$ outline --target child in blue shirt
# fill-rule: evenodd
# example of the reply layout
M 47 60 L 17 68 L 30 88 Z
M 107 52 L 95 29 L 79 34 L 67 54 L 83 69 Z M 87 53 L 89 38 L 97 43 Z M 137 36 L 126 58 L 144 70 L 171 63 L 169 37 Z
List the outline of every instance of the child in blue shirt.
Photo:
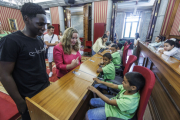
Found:
M 130 119 L 134 116 L 137 109 L 139 105 L 140 96 L 139 91 L 140 90 L 144 87 L 145 83 L 145 79 L 140 73 L 136 72 L 128 72 L 130 73 L 126 73 L 124 77 L 124 82 L 123 80 L 122 85 L 118 85 L 98 80 L 100 79 L 94 78 L 93 80 L 100 84 L 103 84 L 111 88 L 116 89 L 120 89 L 121 91 L 114 97 L 110 99 L 104 95 L 95 88 L 93 86 L 89 86 L 88 89 L 95 93 L 100 97 L 98 98 L 93 98 L 90 100 L 90 104 L 94 107 L 97 107 L 94 109 L 90 109 L 86 114 L 86 120 L 106 120 L 107 117 L 112 117 L 124 119 Z

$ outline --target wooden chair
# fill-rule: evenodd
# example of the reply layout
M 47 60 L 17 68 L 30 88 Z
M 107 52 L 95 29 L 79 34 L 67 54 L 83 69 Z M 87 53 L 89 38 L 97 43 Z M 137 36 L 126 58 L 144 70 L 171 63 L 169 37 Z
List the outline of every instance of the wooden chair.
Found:
M 88 47 L 84 49 L 84 53 L 85 52 L 91 53 L 92 51 L 91 47 L 92 49 L 92 41 L 86 41 L 86 42 L 85 46 Z

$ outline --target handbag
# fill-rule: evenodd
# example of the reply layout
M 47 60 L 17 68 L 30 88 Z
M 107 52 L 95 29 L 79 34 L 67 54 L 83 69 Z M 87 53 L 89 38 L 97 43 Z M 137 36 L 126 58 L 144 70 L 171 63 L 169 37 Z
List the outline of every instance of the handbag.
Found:
M 45 57 L 45 59 L 48 59 L 48 48 L 50 47 L 46 48 Z M 50 43 L 51 43 L 54 36 L 54 33 L 51 38 Z

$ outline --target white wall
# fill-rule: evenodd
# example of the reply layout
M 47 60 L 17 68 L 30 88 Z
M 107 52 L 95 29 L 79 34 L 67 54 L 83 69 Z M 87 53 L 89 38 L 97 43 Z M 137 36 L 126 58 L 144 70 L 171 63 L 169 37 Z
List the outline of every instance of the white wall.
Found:
M 84 32 L 83 23 L 84 25 L 83 20 L 83 15 L 72 15 L 71 18 L 71 27 L 72 27 L 78 30 L 79 36 L 80 37 L 84 37 Z

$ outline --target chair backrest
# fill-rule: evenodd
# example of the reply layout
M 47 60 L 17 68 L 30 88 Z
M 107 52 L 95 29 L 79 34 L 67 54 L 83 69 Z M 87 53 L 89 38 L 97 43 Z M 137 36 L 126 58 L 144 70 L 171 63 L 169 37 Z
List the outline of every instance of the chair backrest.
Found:
M 124 70 L 123 73 L 124 76 L 128 71 L 129 73 L 129 70 L 131 66 L 137 59 L 137 57 L 133 55 L 130 55 Z
M 128 42 L 126 41 L 125 40 L 124 47 L 126 46 Z
M 79 38 L 81 42 L 83 42 L 84 38 L 81 37 Z
M 141 73 L 144 77 L 146 81 L 143 90 L 140 91 L 140 97 L 141 95 L 139 107 L 137 111 L 137 114 L 138 120 L 143 120 L 143 116 L 147 105 L 149 99 L 153 88 L 155 83 L 155 76 L 153 72 L 147 68 L 146 68 L 142 66 L 134 66 L 133 71 Z
M 130 46 L 131 45 L 126 45 L 125 47 L 124 45 L 123 56 L 123 60 L 122 58 L 123 62 L 123 66 L 125 67 L 126 65 L 127 53 Z
M 85 46 L 90 47 L 92 47 L 92 41 L 86 41 L 86 42 Z

